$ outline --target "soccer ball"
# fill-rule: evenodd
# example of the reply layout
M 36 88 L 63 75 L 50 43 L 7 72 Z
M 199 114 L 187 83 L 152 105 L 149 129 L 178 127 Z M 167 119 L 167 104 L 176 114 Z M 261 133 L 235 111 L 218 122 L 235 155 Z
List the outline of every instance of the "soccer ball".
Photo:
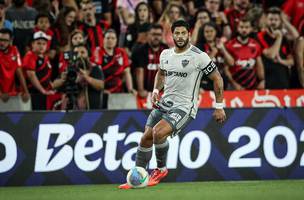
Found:
M 140 167 L 136 167 L 138 166 L 131 168 L 127 175 L 127 183 L 134 188 L 143 188 L 147 186 L 149 179 L 149 175 L 147 171 L 144 168 Z

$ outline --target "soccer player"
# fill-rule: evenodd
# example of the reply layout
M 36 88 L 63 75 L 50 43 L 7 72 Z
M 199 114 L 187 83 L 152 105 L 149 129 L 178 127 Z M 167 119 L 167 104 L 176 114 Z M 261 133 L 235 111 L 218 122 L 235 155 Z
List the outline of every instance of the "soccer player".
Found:
M 216 100 L 215 110 L 213 115 L 216 121 L 223 122 L 226 117 L 223 107 L 223 81 L 221 76 L 217 69 L 216 65 L 212 62 L 208 55 L 189 43 L 190 34 L 189 31 L 189 24 L 182 20 L 177 20 L 172 24 L 171 29 L 174 41 L 174 47 L 163 51 L 160 56 L 160 66 L 155 78 L 154 89 L 152 95 L 152 102 L 155 106 L 148 118 L 143 136 L 142 137 L 136 155 L 136 165 L 145 169 L 152 156 L 152 146 L 155 145 L 157 162 L 157 169 L 153 170 L 149 178 L 148 186 L 152 186 L 158 184 L 168 173 L 166 166 L 167 154 L 169 147 L 167 137 L 177 135 L 189 122 L 195 118 L 198 108 L 199 83 L 202 76 L 207 76 L 213 81 Z M 127 183 L 119 186 L 122 189 L 130 189 L 131 187 Z M 164 88 L 164 94 L 160 99 L 159 92 Z

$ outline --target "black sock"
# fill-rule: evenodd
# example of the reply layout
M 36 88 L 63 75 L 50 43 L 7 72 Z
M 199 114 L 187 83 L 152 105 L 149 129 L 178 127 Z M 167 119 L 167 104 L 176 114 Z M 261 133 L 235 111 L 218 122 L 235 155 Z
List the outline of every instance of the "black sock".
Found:
M 151 159 L 152 155 L 152 147 L 148 148 L 143 147 L 139 146 L 138 147 L 136 155 L 136 166 L 142 167 L 146 169 L 148 163 Z

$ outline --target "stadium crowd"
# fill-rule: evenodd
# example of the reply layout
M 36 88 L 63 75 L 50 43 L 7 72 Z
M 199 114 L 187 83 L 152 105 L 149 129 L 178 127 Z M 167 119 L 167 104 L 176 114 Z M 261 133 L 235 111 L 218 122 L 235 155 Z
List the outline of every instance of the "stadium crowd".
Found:
M 191 42 L 211 57 L 217 65 L 219 70 L 223 77 L 226 90 L 281 89 L 304 88 L 304 69 L 303 65 L 304 47 L 304 0 L 141 0 L 0 0 L 0 101 L 7 102 L 11 96 L 19 95 L 25 103 L 31 98 L 32 110 L 59 109 L 95 109 L 107 107 L 107 95 L 113 93 L 129 93 L 145 99 L 153 89 L 154 77 L 159 66 L 159 56 L 163 49 L 172 47 L 174 43 L 170 27 L 174 21 L 181 18 L 189 22 L 191 29 Z M 209 78 L 204 78 L 201 83 L 202 90 L 213 90 Z

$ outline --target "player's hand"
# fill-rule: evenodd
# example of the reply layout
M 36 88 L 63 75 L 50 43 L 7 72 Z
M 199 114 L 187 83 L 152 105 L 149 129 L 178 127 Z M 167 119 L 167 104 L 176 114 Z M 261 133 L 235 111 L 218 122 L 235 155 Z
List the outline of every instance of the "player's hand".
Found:
M 225 121 L 226 117 L 226 115 L 224 109 L 215 109 L 214 113 L 213 114 L 214 119 L 218 122 L 221 123 L 223 123 Z
M 6 93 L 0 93 L 0 98 L 1 98 L 3 102 L 7 102 L 9 100 L 10 96 Z
M 152 96 L 151 100 L 153 105 L 156 105 L 160 98 L 159 96 L 159 92 L 154 91 L 152 92 Z

